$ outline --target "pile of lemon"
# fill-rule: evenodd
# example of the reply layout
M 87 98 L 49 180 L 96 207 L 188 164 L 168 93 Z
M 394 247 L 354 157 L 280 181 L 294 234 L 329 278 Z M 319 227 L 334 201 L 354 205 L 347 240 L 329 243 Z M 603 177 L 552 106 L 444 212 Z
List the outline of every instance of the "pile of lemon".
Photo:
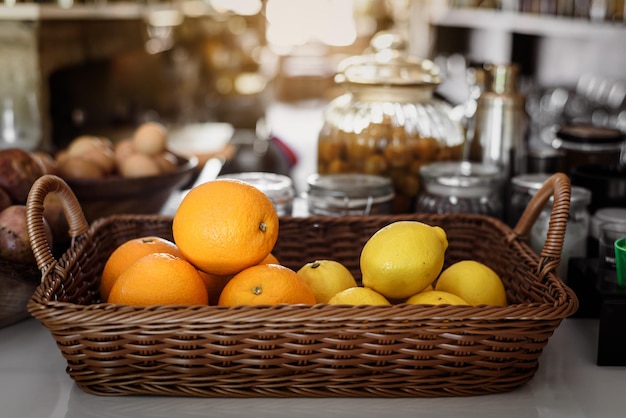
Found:
M 443 269 L 448 242 L 446 233 L 442 228 L 415 221 L 397 221 L 380 229 L 364 244 L 359 261 L 363 285 L 358 285 L 350 271 L 337 260 L 319 260 L 307 263 L 297 272 L 311 287 L 318 303 L 361 305 L 389 305 L 399 303 L 419 304 L 482 305 L 507 306 L 507 300 L 505 288 L 501 279 L 489 266 L 475 260 L 461 260 Z

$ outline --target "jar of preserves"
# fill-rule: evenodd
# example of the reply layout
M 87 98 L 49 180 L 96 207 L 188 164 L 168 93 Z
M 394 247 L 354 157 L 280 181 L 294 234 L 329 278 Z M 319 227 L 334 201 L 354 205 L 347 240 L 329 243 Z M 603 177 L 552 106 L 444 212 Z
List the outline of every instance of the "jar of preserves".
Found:
M 461 123 L 450 118 L 451 107 L 446 103 L 434 97 L 434 91 L 441 81 L 438 69 L 433 62 L 414 58 L 405 53 L 405 41 L 399 36 L 389 32 L 382 32 L 373 37 L 371 44 L 372 53 L 345 59 L 340 65 L 340 71 L 334 79 L 346 88 L 347 92 L 331 101 L 325 111 L 324 122 L 318 137 L 318 172 L 322 174 L 355 173 L 377 175 L 391 179 L 395 194 L 392 204 L 392 213 L 405 213 L 414 211 L 415 201 L 421 189 L 419 179 L 419 168 L 424 164 L 435 161 L 460 160 L 463 152 L 464 135 Z
M 465 162 L 437 162 L 428 164 L 421 167 L 420 174 L 425 191 L 418 198 L 416 212 L 445 214 L 450 213 L 469 213 L 486 215 L 498 218 L 501 217 L 502 211 L 501 188 L 504 178 L 501 170 L 494 165 L 490 165 L 463 161 Z

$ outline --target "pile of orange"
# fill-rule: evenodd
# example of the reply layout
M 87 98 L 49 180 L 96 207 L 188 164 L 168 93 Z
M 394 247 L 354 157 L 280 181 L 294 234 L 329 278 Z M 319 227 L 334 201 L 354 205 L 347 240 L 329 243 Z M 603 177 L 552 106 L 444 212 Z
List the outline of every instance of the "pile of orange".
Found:
M 101 277 L 101 294 L 103 301 L 138 306 L 165 304 L 258 305 L 289 303 L 315 304 L 315 298 L 307 283 L 294 271 L 279 264 L 272 251 L 278 237 L 279 223 L 276 211 L 271 201 L 262 191 L 242 181 L 230 179 L 217 179 L 194 187 L 186 194 L 173 217 L 173 242 L 157 237 L 142 237 L 129 240 L 115 249 L 108 259 Z

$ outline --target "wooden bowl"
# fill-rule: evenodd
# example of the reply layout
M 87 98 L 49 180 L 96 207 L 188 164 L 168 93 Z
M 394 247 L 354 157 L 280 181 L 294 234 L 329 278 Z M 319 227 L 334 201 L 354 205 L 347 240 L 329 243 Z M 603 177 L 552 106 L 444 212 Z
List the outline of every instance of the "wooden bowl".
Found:
M 66 182 L 72 190 L 80 203 L 86 218 L 90 223 L 99 218 L 115 214 L 158 214 L 172 193 L 189 183 L 197 175 L 198 159 L 193 156 L 187 157 L 177 156 L 179 162 L 176 170 L 162 175 L 136 178 L 125 178 L 118 176 L 95 180 L 67 179 Z

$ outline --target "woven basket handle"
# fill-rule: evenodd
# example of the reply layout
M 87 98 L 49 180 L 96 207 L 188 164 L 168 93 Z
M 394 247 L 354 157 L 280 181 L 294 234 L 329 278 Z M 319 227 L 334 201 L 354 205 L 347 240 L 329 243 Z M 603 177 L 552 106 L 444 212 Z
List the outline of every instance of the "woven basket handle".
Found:
M 61 200 L 66 218 L 69 226 L 69 235 L 73 242 L 75 238 L 87 232 L 89 225 L 84 215 L 81 207 L 74 193 L 64 180 L 57 176 L 47 174 L 37 179 L 32 186 L 26 203 L 27 211 L 27 229 L 32 248 L 39 270 L 43 272 L 56 263 L 52 252 L 51 245 L 48 241 L 43 221 L 44 199 L 50 193 L 56 193 Z
M 555 271 L 558 267 L 560 261 L 569 213 L 571 190 L 570 180 L 568 176 L 562 173 L 556 173 L 546 180 L 543 185 L 533 197 L 525 209 L 513 231 L 514 235 L 523 239 L 527 238 L 533 225 L 551 196 L 553 196 L 553 204 L 545 243 L 540 253 L 540 261 L 537 273 L 540 282 L 551 271 Z

